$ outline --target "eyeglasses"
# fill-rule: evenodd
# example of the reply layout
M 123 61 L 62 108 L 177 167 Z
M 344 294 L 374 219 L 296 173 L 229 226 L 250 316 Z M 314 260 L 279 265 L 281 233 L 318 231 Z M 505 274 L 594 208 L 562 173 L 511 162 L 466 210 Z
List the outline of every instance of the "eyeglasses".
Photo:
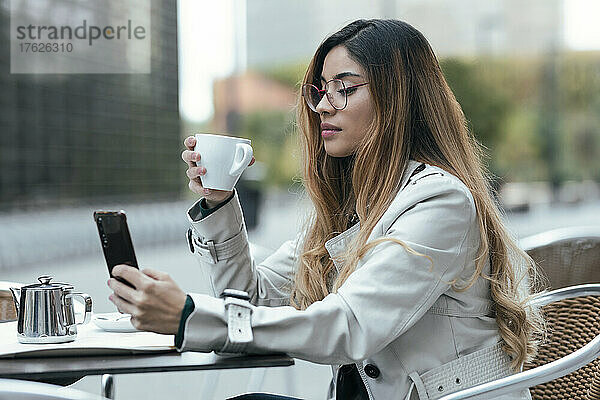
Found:
M 339 79 L 333 79 L 325 83 L 324 89 L 320 89 L 311 84 L 303 84 L 302 89 L 302 94 L 307 104 L 312 111 L 317 112 L 317 107 L 325 94 L 332 107 L 337 110 L 343 110 L 347 105 L 348 94 L 354 92 L 357 88 L 368 84 L 368 82 L 346 87 L 343 81 Z

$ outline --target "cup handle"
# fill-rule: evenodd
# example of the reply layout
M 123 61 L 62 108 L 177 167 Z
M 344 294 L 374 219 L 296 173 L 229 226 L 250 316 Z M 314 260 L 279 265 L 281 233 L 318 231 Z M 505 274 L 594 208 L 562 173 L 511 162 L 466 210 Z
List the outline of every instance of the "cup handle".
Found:
M 92 308 L 92 298 L 88 294 L 79 292 L 73 292 L 66 295 L 72 298 L 78 297 L 82 299 L 84 304 L 85 304 L 85 309 L 83 321 L 74 323 L 77 325 L 81 325 L 86 324 L 91 320 Z
M 234 162 L 229 173 L 232 176 L 236 176 L 241 174 L 244 169 L 248 166 L 252 158 L 253 154 L 253 149 L 249 144 L 245 143 L 236 143 L 236 153 L 234 158 Z

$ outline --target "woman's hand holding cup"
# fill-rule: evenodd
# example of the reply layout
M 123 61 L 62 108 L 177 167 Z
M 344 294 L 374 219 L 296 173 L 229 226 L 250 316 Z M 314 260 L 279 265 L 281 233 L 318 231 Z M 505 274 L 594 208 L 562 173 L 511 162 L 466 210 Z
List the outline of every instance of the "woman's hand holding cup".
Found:
M 188 186 L 193 192 L 204 196 L 207 206 L 212 208 L 229 198 L 233 191 L 234 190 L 221 190 L 204 188 L 201 178 L 207 171 L 205 167 L 196 165 L 201 159 L 201 154 L 193 150 L 196 146 L 196 138 L 193 136 L 189 136 L 183 141 L 186 148 L 181 155 L 183 160 L 187 163 L 188 167 L 186 174 L 190 180 Z M 253 156 L 248 166 L 252 165 L 256 161 Z

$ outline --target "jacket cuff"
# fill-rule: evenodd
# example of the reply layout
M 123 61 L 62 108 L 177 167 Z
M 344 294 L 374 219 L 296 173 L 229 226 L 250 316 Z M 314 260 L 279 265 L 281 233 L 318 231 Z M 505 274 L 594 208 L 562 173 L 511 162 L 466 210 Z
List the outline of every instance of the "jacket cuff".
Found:
M 210 352 L 214 350 L 222 349 L 226 342 L 228 331 L 226 312 L 223 299 L 216 298 L 209 295 L 189 293 L 195 306 L 193 311 L 186 320 L 183 327 L 184 333 L 181 345 L 177 347 L 177 351 L 201 351 Z
M 233 197 L 229 200 L 212 209 L 210 214 L 202 217 L 202 199 L 198 201 L 187 210 L 188 219 L 196 235 L 203 243 L 208 240 L 212 240 L 216 243 L 221 243 L 231 238 L 237 234 L 242 230 L 244 220 L 237 190 L 234 189 Z
M 179 351 L 182 346 L 185 330 L 185 326 L 189 317 L 194 310 L 195 306 L 193 300 L 191 296 L 187 295 L 185 304 L 182 313 L 180 320 L 178 331 L 175 337 L 175 346 Z
M 233 197 L 235 193 L 232 193 L 228 198 L 215 207 L 209 208 L 206 202 L 206 198 L 202 198 L 198 201 L 189 209 L 188 214 L 194 221 L 198 221 L 206 217 L 212 213 L 216 211 L 229 202 Z

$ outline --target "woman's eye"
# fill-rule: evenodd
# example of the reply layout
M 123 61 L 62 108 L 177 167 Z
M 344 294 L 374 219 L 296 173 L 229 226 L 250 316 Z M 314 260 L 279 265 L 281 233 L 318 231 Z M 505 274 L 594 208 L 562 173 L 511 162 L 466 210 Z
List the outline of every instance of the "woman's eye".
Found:
M 345 89 L 346 94 L 351 94 L 355 92 L 356 90 L 356 88 L 347 88 L 349 89 Z

